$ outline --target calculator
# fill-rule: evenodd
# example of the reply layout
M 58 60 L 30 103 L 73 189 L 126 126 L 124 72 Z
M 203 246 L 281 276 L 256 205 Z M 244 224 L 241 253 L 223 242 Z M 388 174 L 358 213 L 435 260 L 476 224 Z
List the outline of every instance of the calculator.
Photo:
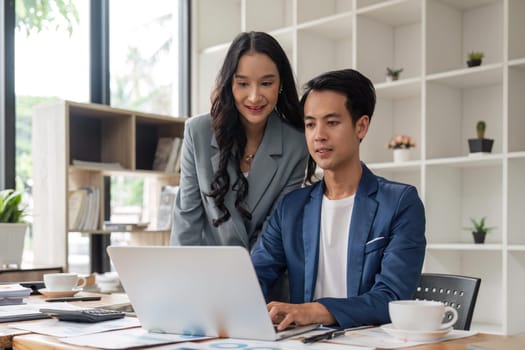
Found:
M 97 309 L 66 310 L 58 309 L 54 309 L 44 308 L 39 311 L 45 313 L 58 319 L 62 321 L 78 322 L 87 323 L 93 323 L 117 319 L 125 317 L 125 313 L 117 310 Z

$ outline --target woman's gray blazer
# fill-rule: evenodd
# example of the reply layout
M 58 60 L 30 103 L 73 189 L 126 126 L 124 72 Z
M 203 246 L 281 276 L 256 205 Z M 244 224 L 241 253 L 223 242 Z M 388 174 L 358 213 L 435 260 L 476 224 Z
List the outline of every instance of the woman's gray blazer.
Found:
M 171 245 L 240 245 L 249 249 L 253 246 L 277 202 L 286 193 L 301 186 L 304 176 L 308 154 L 304 134 L 285 122 L 273 112 L 268 120 L 263 138 L 252 162 L 250 172 L 247 178 L 249 185 L 248 195 L 245 199 L 245 208 L 252 213 L 252 220 L 243 219 L 234 204 L 236 193 L 231 188 L 237 177 L 232 163 L 227 167 L 230 178 L 230 189 L 225 198 L 225 203 L 231 215 L 230 219 L 217 227 L 213 226 L 212 221 L 221 215 L 214 204 L 214 200 L 206 195 L 210 190 L 210 185 L 219 163 L 219 150 L 211 124 L 211 116 L 207 114 L 188 119 L 185 125 L 182 153 L 180 186 L 175 202 L 171 238 Z

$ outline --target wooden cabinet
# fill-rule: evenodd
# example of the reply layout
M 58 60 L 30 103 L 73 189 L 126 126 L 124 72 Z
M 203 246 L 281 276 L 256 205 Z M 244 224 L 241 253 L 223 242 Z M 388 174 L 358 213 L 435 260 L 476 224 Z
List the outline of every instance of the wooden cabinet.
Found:
M 299 87 L 312 77 L 327 70 L 346 68 L 356 68 L 374 81 L 378 98 L 369 133 L 362 144 L 361 157 L 375 172 L 391 179 L 414 184 L 417 188 L 426 206 L 428 243 L 424 271 L 471 275 L 482 279 L 472 327 L 476 331 L 500 333 L 525 332 L 525 300 L 520 296 L 525 286 L 525 225 L 523 212 L 525 207 L 525 45 L 525 0 L 283 0 L 221 0 L 194 0 L 194 35 L 193 50 L 196 85 L 193 111 L 209 112 L 209 96 L 217 72 L 232 39 L 239 31 L 262 30 L 274 35 L 284 48 L 293 66 Z M 396 134 L 411 135 L 418 145 L 410 151 L 411 161 L 400 163 L 392 162 L 392 151 L 384 146 Z M 467 139 L 476 137 L 476 122 L 483 119 L 487 125 L 486 137 L 494 139 L 493 153 L 476 156 L 469 155 Z M 487 215 L 488 226 L 496 226 L 483 245 L 474 244 L 471 233 L 462 229 L 470 224 L 470 217 L 479 218 Z M 467 53 L 480 50 L 486 54 L 480 67 L 466 68 Z M 386 67 L 403 69 L 399 81 L 385 82 Z
M 152 170 L 158 141 L 162 137 L 183 137 L 185 118 L 170 117 L 114 108 L 103 105 L 78 103 L 69 101 L 62 102 L 38 106 L 33 113 L 34 225 L 34 263 L 41 265 L 55 265 L 68 267 L 68 234 L 80 230 L 69 230 L 69 216 L 68 195 L 69 191 L 85 187 L 98 188 L 98 202 L 103 203 L 106 197 L 104 191 L 104 177 L 114 175 L 123 175 L 144 178 L 144 182 L 148 189 L 145 207 L 148 211 L 150 224 L 146 230 L 138 232 L 132 232 L 132 236 L 141 236 L 162 244 L 168 242 L 170 230 L 156 230 L 156 220 L 160 199 L 160 193 L 162 185 L 178 185 L 179 174 Z M 98 218 L 95 229 L 80 231 L 87 234 L 110 234 L 111 232 L 103 229 L 104 219 L 108 213 L 104 213 L 104 205 L 100 205 L 98 210 L 95 214 Z

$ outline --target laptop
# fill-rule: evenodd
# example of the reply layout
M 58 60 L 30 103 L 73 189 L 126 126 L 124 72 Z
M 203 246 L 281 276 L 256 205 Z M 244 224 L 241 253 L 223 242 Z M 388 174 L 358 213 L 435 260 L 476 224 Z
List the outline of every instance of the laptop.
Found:
M 107 250 L 132 305 L 143 328 L 151 332 L 274 341 L 286 338 L 315 329 L 319 325 L 299 326 L 279 332 L 276 331 L 267 311 L 266 304 L 248 252 L 245 248 L 233 246 L 109 246 Z

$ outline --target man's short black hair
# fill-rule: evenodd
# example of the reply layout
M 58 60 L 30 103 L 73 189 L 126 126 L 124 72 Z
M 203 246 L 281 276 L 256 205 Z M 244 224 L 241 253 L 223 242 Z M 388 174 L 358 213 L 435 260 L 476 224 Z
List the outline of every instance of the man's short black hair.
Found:
M 351 69 L 344 69 L 342 70 L 337 70 L 324 73 L 312 79 L 305 84 L 304 91 L 300 101 L 303 112 L 306 99 L 311 91 L 335 91 L 341 93 L 347 97 L 346 107 L 350 114 L 354 125 L 361 116 L 367 115 L 371 121 L 376 102 L 376 98 L 375 89 L 372 82 L 358 71 Z

